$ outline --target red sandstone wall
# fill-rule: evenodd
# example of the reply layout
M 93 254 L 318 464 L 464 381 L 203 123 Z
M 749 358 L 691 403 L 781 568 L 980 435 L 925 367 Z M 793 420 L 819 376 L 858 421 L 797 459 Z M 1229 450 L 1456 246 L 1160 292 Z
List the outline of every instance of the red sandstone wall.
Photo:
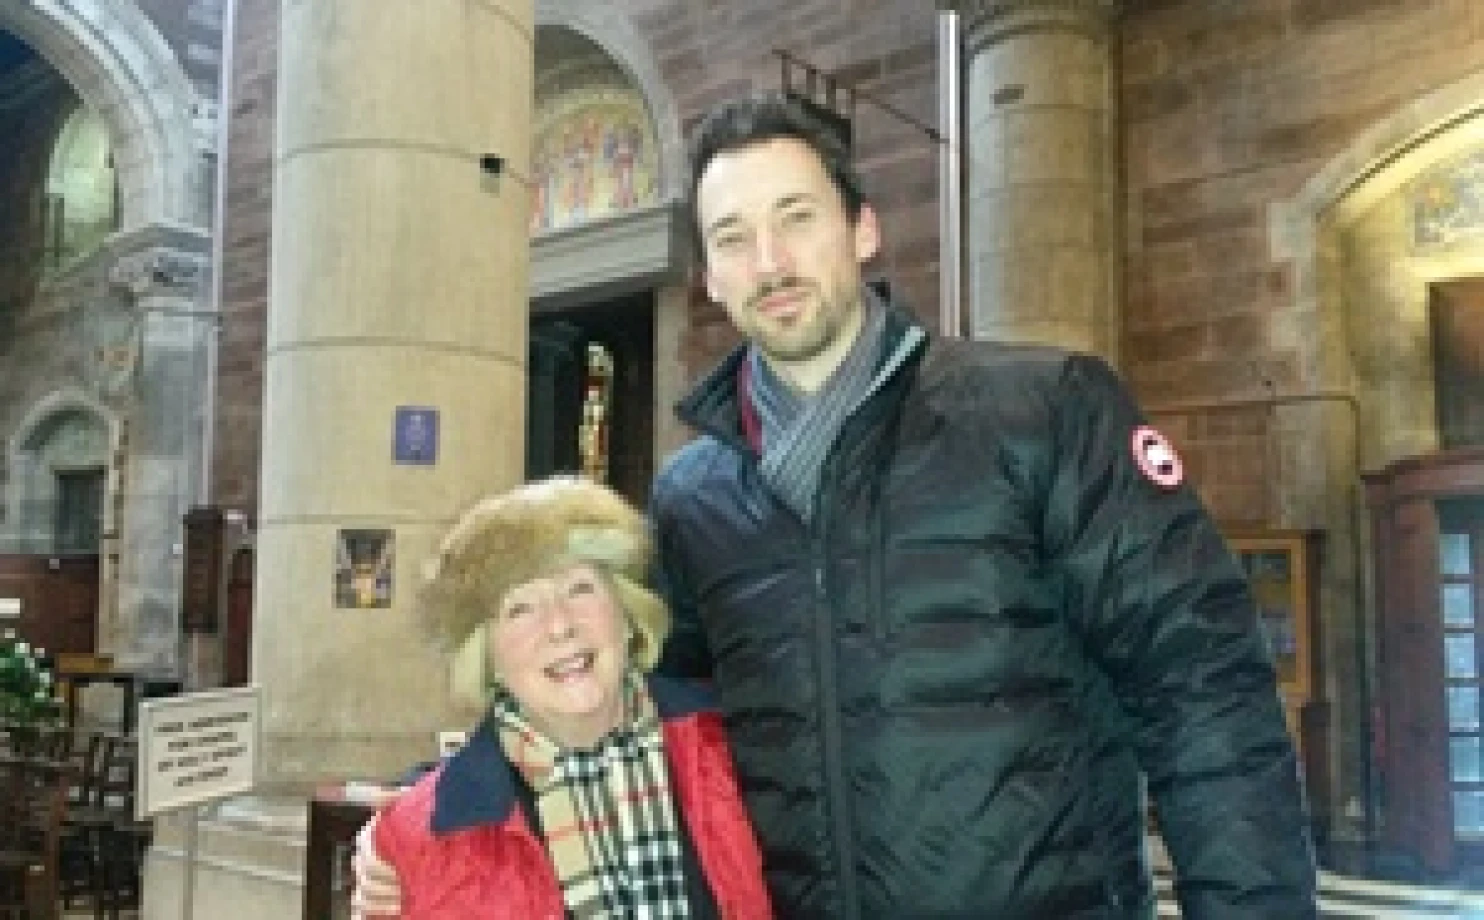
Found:
M 1419 97 L 1484 68 L 1484 4 L 1465 0 L 1141 0 L 1123 20 L 1121 50 L 1127 214 L 1124 369 L 1146 405 L 1155 408 L 1173 401 L 1204 403 L 1293 391 L 1299 378 L 1295 356 L 1270 348 L 1266 331 L 1294 301 L 1289 272 L 1269 256 L 1267 223 L 1269 203 L 1286 200 L 1369 127 Z M 1251 409 L 1158 415 L 1185 449 L 1192 471 L 1218 515 L 1231 522 L 1262 523 L 1269 507 L 1267 482 L 1280 473 L 1268 457 L 1266 415 Z
M 232 80 L 223 252 L 222 326 L 212 487 L 215 502 L 256 511 L 261 427 L 262 370 L 267 304 L 272 181 L 271 163 L 275 110 L 278 1 L 274 0 L 238 0 Z

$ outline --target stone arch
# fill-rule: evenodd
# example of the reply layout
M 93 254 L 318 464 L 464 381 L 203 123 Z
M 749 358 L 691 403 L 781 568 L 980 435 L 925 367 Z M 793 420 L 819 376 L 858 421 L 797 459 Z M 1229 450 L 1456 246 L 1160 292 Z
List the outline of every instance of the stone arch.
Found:
M 536 0 L 536 28 L 561 27 L 577 33 L 599 47 L 626 73 L 645 101 L 656 131 L 660 159 L 660 200 L 675 200 L 683 195 L 686 154 L 677 105 L 659 70 L 653 52 L 626 14 L 608 4 L 591 3 L 587 0 Z
M 116 450 L 121 436 L 121 421 L 112 410 L 81 388 L 69 386 L 48 393 L 32 405 L 17 424 L 7 444 L 7 455 L 13 458 L 17 453 L 34 448 L 37 440 L 44 432 L 48 424 L 57 417 L 69 413 L 78 413 L 101 421 L 108 432 L 110 450 Z
M 1288 265 L 1294 298 L 1277 334 L 1299 355 L 1300 399 L 1275 405 L 1277 448 L 1284 473 L 1275 485 L 1282 526 L 1321 529 L 1325 534 L 1325 563 L 1320 573 L 1320 608 L 1325 621 L 1326 694 L 1332 706 L 1330 759 L 1335 803 L 1370 800 L 1363 781 L 1369 762 L 1368 722 L 1375 661 L 1375 585 L 1360 475 L 1423 447 L 1415 433 L 1395 440 L 1386 423 L 1387 404 L 1395 403 L 1417 414 L 1416 396 L 1424 385 L 1431 405 L 1431 380 L 1417 380 L 1417 343 L 1380 342 L 1375 320 L 1385 307 L 1356 311 L 1366 294 L 1356 280 L 1356 262 L 1377 259 L 1367 251 L 1377 213 L 1389 209 L 1393 219 L 1404 184 L 1428 167 L 1472 146 L 1484 145 L 1484 70 L 1411 101 L 1367 129 L 1320 168 L 1290 199 L 1272 204 L 1269 213 L 1269 245 L 1274 260 Z M 1408 264 L 1407 296 L 1414 304 L 1431 270 Z M 1394 282 L 1380 261 L 1372 261 L 1372 274 L 1387 288 Z M 1387 397 L 1391 386 L 1410 390 L 1412 399 Z M 1450 270 L 1460 274 L 1471 271 L 1456 259 Z M 1391 351 L 1367 356 L 1367 346 Z M 1484 271 L 1484 258 L 1476 258 L 1474 271 Z M 1348 819 L 1334 814 L 1336 830 Z
M 116 413 L 82 389 L 70 386 L 48 393 L 31 406 L 13 430 L 6 445 L 7 480 L 5 484 L 6 529 L 18 549 L 25 550 L 26 535 L 40 526 L 33 518 L 38 511 L 38 499 L 43 499 L 49 494 L 39 479 L 42 473 L 38 454 L 58 420 L 75 414 L 100 425 L 106 433 L 106 447 L 100 460 L 105 470 L 104 518 L 102 523 L 105 531 L 112 528 L 113 485 L 118 479 L 113 460 L 118 451 L 122 434 L 122 421 Z
M 1303 374 L 1312 384 L 1347 387 L 1352 384 L 1351 369 L 1344 347 L 1342 304 L 1326 286 L 1325 260 L 1331 257 L 1337 231 L 1418 172 L 1422 163 L 1437 162 L 1471 142 L 1484 142 L 1484 71 L 1480 71 L 1415 100 L 1369 128 L 1310 178 L 1293 198 L 1275 204 L 1269 214 L 1270 247 L 1276 260 L 1291 263 L 1296 316 L 1313 319 L 1318 332 L 1342 334 L 1304 336 L 1312 345 Z
M 200 190 L 205 165 L 197 155 L 195 120 L 202 107 L 195 91 L 165 41 L 132 0 L 30 0 L 24 3 L 0 4 L 0 27 L 23 39 L 68 80 L 85 104 L 96 110 L 108 126 L 114 142 L 121 197 L 121 224 L 125 230 L 156 223 L 203 226 L 206 211 Z

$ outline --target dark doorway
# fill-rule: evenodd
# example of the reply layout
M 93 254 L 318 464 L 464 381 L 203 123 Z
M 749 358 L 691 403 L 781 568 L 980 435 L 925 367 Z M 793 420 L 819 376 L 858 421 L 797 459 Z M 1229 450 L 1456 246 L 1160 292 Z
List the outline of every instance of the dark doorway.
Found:
M 583 307 L 534 313 L 531 318 L 527 426 L 527 478 L 538 478 L 556 473 L 574 473 L 582 471 L 580 441 L 584 401 L 590 381 L 588 356 L 591 346 L 600 346 L 611 358 L 612 375 L 607 408 L 608 483 L 632 501 L 642 504 L 647 498 L 653 470 L 654 354 L 654 299 L 651 291 Z
M 1484 374 L 1484 278 L 1466 278 L 1433 285 L 1430 290 L 1430 308 L 1438 427 L 1442 449 L 1484 445 Z

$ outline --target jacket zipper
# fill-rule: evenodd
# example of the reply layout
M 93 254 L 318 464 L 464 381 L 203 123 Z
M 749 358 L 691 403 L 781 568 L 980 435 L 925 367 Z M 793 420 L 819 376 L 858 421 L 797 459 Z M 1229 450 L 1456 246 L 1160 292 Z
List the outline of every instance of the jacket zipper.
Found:
M 828 590 L 828 531 L 823 513 L 826 483 L 832 482 L 833 450 L 827 455 L 820 485 L 814 496 L 810 529 L 812 533 L 815 600 L 815 633 L 817 650 L 819 710 L 823 740 L 822 753 L 827 821 L 832 833 L 841 897 L 841 918 L 856 920 L 860 915 L 855 879 L 853 824 L 849 806 L 843 760 L 843 736 L 839 703 L 834 621 Z

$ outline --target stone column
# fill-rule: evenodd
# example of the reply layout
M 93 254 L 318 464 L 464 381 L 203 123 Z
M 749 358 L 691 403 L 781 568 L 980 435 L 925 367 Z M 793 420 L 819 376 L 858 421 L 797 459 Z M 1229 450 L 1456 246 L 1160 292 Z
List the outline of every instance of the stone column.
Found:
M 1115 213 L 1116 167 L 1110 37 L 1113 0 L 966 0 L 959 4 L 964 17 L 966 126 L 967 252 L 971 336 L 975 338 L 1051 343 L 1095 352 L 1116 361 L 1120 291 Z
M 289 791 L 329 777 L 390 776 L 435 753 L 434 729 L 451 724 L 444 665 L 417 625 L 416 590 L 422 565 L 456 512 L 482 494 L 510 486 L 522 478 L 528 275 L 527 182 L 531 141 L 533 0 L 430 0 L 391 4 L 349 0 L 281 0 L 271 281 L 265 364 L 261 498 L 256 543 L 253 678 L 263 689 L 263 770 L 267 787 Z M 339 533 L 345 530 L 387 531 L 392 539 L 390 605 L 363 609 L 338 606 L 334 588 Z M 439 436 L 435 462 L 425 466 L 393 463 L 394 415 L 399 406 L 436 410 Z M 484 154 L 504 158 L 501 176 L 481 167 Z
M 199 493 L 202 393 L 204 388 L 206 347 L 215 330 L 202 303 L 208 264 L 206 236 L 180 231 L 160 231 L 157 239 L 141 238 L 146 245 L 120 255 L 108 271 L 109 282 L 131 298 L 132 343 L 112 346 L 127 353 L 115 360 L 97 360 L 100 377 L 94 382 L 101 392 L 127 404 L 127 443 L 117 445 L 121 464 L 119 514 L 113 523 L 118 535 L 104 534 L 100 579 L 108 586 L 117 550 L 117 604 L 114 617 L 100 617 L 108 634 L 99 638 L 121 667 L 172 676 L 180 672 L 180 651 L 181 521 Z M 117 379 L 101 377 L 108 369 L 119 369 Z

